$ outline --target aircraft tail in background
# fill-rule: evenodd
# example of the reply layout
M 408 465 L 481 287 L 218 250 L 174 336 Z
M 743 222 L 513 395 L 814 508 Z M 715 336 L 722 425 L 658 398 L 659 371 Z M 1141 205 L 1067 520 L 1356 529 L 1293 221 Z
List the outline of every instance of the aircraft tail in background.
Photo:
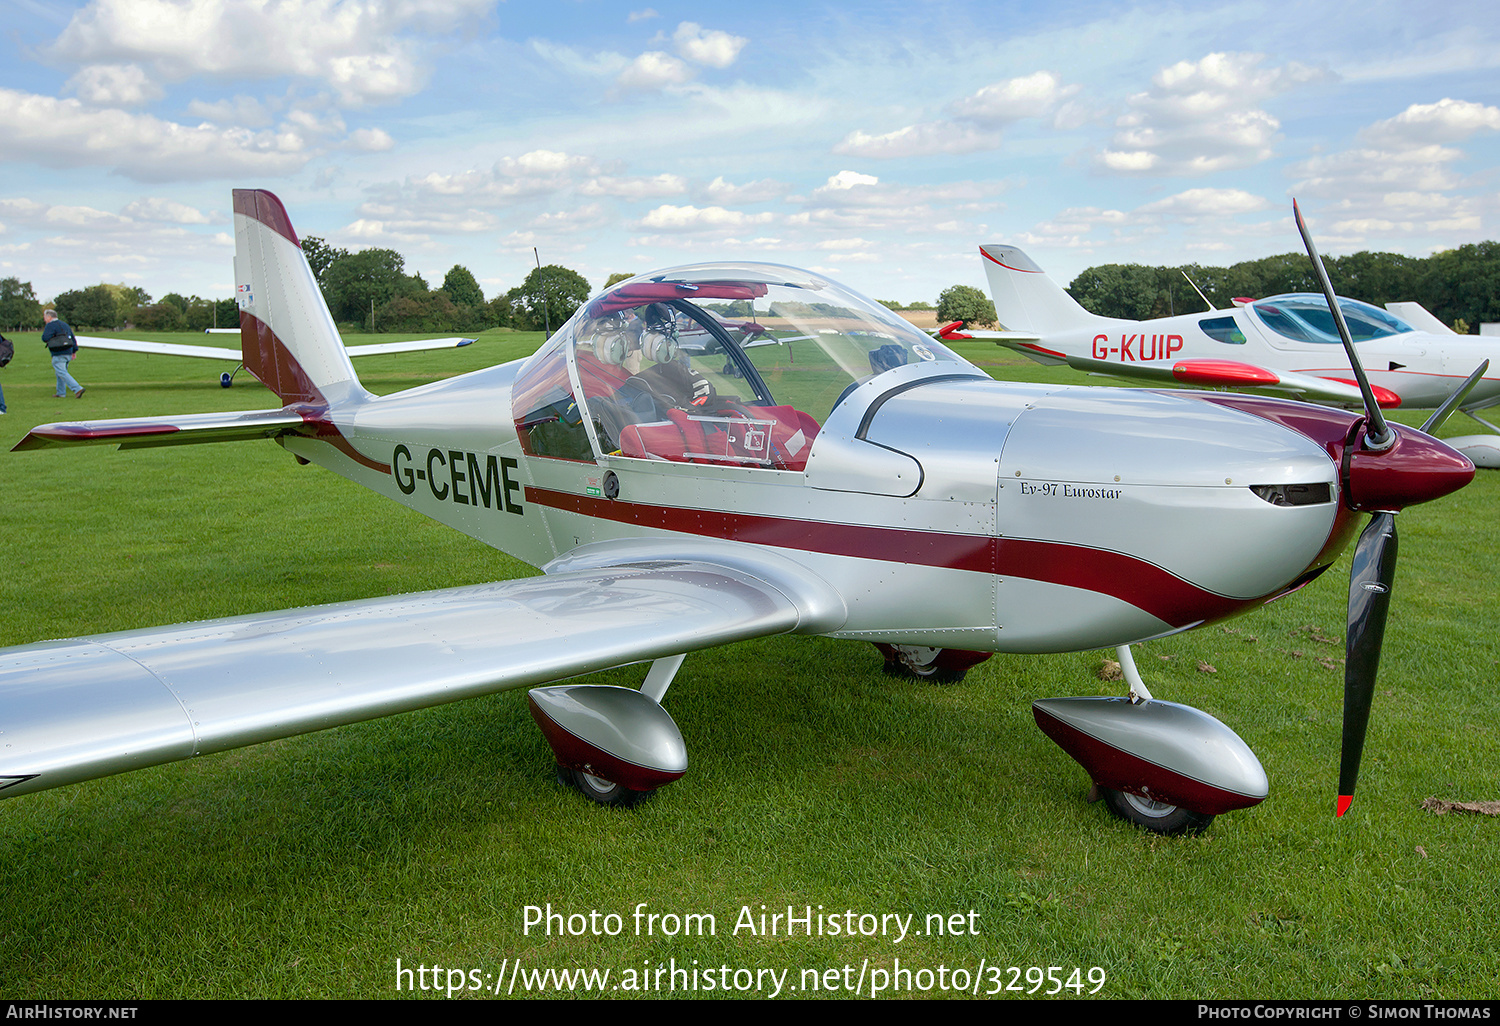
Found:
M 1105 319 L 1088 312 L 1046 274 L 1019 248 L 1007 245 L 989 244 L 980 247 L 998 320 L 1003 327 L 1013 332 L 1025 332 L 1040 338 L 1070 329 L 1085 327 Z

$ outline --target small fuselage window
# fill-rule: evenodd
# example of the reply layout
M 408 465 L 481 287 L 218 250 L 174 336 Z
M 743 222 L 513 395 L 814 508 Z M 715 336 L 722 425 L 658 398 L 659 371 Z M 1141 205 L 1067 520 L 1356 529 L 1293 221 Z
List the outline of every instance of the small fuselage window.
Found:
M 1219 342 L 1229 344 L 1245 344 L 1246 338 L 1240 329 L 1233 316 L 1199 320 L 1199 327 L 1211 338 Z

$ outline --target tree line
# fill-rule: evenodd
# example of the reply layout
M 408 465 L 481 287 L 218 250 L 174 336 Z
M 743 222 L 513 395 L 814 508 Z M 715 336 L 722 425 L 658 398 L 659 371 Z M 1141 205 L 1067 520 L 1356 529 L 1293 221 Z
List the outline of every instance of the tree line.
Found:
M 419 273 L 407 274 L 399 251 L 375 248 L 354 252 L 331 246 L 319 237 L 306 237 L 301 245 L 339 328 L 383 332 L 477 332 L 496 327 L 531 330 L 559 327 L 591 295 L 587 280 L 560 264 L 533 268 L 522 284 L 487 300 L 470 270 L 455 263 L 435 289 Z M 1308 259 L 1301 253 L 1288 253 L 1222 267 L 1191 264 L 1172 267 L 1106 263 L 1086 269 L 1068 286 L 1068 293 L 1093 314 L 1139 320 L 1207 310 L 1207 306 L 1183 276 L 1184 271 L 1217 309 L 1227 309 L 1235 298 L 1318 291 Z M 1461 333 L 1476 332 L 1482 322 L 1500 321 L 1500 243 L 1483 241 L 1421 258 L 1399 254 L 1363 252 L 1324 260 L 1336 293 L 1382 306 L 1387 302 L 1415 300 Z M 51 304 L 65 321 L 79 330 L 112 330 L 127 326 L 155 332 L 237 326 L 236 301 L 168 293 L 156 302 L 142 289 L 121 284 L 101 284 L 57 294 Z M 43 310 L 30 283 L 11 277 L 0 279 L 0 330 L 41 327 Z M 994 306 L 981 290 L 958 284 L 943 291 L 937 305 L 938 318 L 980 325 L 995 322 Z M 881 302 L 894 309 L 930 309 L 927 303 Z M 612 274 L 605 287 L 632 275 Z
M 472 271 L 455 263 L 439 287 L 432 289 L 420 273 L 406 274 L 402 254 L 392 249 L 371 248 L 354 252 L 330 246 L 322 238 L 306 237 L 301 245 L 335 320 L 343 327 L 386 332 L 452 331 L 474 333 L 498 326 L 530 331 L 561 326 L 589 297 L 590 287 L 585 277 L 561 265 L 546 265 L 532 270 L 522 284 L 487 301 Z
M 1183 276 L 1184 272 L 1219 310 L 1231 307 L 1234 298 L 1261 298 L 1284 293 L 1321 291 L 1306 254 L 1288 253 L 1221 267 L 1191 264 L 1174 267 L 1154 267 L 1138 264 L 1108 264 L 1087 268 L 1075 278 L 1066 291 L 1090 312 L 1106 316 L 1140 320 L 1208 310 L 1206 305 Z M 1500 321 L 1500 243 L 1487 241 L 1440 252 L 1426 258 L 1364 251 L 1347 256 L 1323 259 L 1336 294 L 1381 306 L 1390 301 L 1416 301 L 1460 333 L 1477 333 L 1480 323 Z
M 531 330 L 559 327 L 590 297 L 590 286 L 579 273 L 558 265 L 546 265 L 532 270 L 522 284 L 487 301 L 474 275 L 460 264 L 450 269 L 439 288 L 431 288 L 420 273 L 406 274 L 403 256 L 395 250 L 372 248 L 354 252 L 330 246 L 319 237 L 306 237 L 301 245 L 332 315 L 342 330 L 371 330 L 379 332 L 477 332 L 497 327 Z M 208 300 L 171 293 L 156 301 L 143 289 L 121 284 L 100 284 L 59 293 L 49 304 L 67 324 L 81 331 L 117 330 L 127 327 L 150 331 L 178 331 L 239 325 L 235 299 Z M 41 328 L 43 307 L 30 282 L 0 278 L 0 330 Z M 627 273 L 611 276 L 610 283 L 633 276 Z

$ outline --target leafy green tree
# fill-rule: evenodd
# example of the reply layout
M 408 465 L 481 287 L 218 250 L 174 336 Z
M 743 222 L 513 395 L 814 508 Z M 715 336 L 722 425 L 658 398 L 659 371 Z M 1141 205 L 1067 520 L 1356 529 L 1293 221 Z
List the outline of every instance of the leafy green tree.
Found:
M 456 306 L 482 307 L 485 302 L 482 290 L 471 272 L 461 265 L 455 264 L 446 274 L 441 289 Z
M 493 326 L 502 327 L 516 327 L 513 320 L 514 312 L 514 300 L 510 294 L 502 294 L 497 296 L 487 304 L 486 320 Z M 518 293 L 518 289 L 510 291 Z
M 531 330 L 541 327 L 557 329 L 589 298 L 590 289 L 586 280 L 576 272 L 558 265 L 545 265 L 530 272 L 522 285 L 508 293 L 512 300 L 514 312 L 516 305 L 524 308 Z
M 996 313 L 992 301 L 979 289 L 964 285 L 954 285 L 944 290 L 938 297 L 937 315 L 939 320 L 944 322 L 957 320 L 974 325 L 987 325 L 996 323 Z
M 610 275 L 603 288 L 607 289 L 617 283 L 623 281 L 627 280 L 635 276 L 635 272 L 618 272 Z
M 120 311 L 116 295 L 109 285 L 99 284 L 80 290 L 72 290 L 58 294 L 52 304 L 59 317 L 75 329 L 110 330 L 126 322 L 119 315 Z
M 398 295 L 409 292 L 407 278 L 404 272 L 404 258 L 395 250 L 370 248 L 351 254 L 338 255 L 328 264 L 322 277 L 325 298 L 336 321 L 367 322 L 373 307 L 382 306 Z
M 42 309 L 30 282 L 21 282 L 17 277 L 0 278 L 0 329 L 15 329 L 39 327 L 42 323 Z
M 137 307 L 132 314 L 131 322 L 137 328 L 148 331 L 176 331 L 183 330 L 188 326 L 185 312 L 170 302 L 164 302 Z
M 320 287 L 326 287 L 325 272 L 335 260 L 351 255 L 347 250 L 330 246 L 320 237 L 307 236 L 300 241 L 301 248 Z
M 1097 315 L 1142 320 L 1152 315 L 1158 293 L 1157 275 L 1154 269 L 1143 265 L 1129 264 L 1108 264 L 1089 268 L 1079 275 L 1069 287 L 1068 291 L 1084 308 Z

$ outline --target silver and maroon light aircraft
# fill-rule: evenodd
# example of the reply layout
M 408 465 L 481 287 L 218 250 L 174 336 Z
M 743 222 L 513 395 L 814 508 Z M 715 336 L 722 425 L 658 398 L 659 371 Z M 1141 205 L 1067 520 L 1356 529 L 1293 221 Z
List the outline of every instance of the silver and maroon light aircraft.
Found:
M 1352 373 L 1324 295 L 1292 294 L 1237 302 L 1234 308 L 1139 321 L 1090 314 L 1016 246 L 990 244 L 979 248 L 1002 331 L 970 330 L 957 323 L 945 326 L 938 337 L 992 339 L 1041 363 L 1174 384 L 1269 391 L 1336 406 L 1362 407 L 1364 399 Z M 1500 347 L 1487 338 L 1458 335 L 1416 302 L 1390 303 L 1387 310 L 1347 298 L 1337 299 L 1380 407 L 1433 410 L 1483 360 L 1500 369 Z M 1477 414 L 1500 403 L 1500 372 L 1478 380 L 1460 409 L 1492 432 L 1447 439 L 1479 467 L 1500 468 L 1500 429 Z
M 1469 460 L 1419 430 L 1267 397 L 1000 383 L 881 307 L 814 273 L 769 264 L 703 263 L 636 277 L 598 294 L 530 358 L 382 397 L 360 387 L 281 204 L 270 192 L 234 192 L 244 365 L 283 399 L 282 409 L 47 425 L 30 431 L 17 450 L 113 443 L 125 448 L 261 438 L 543 568 L 543 577 L 21 646 L 0 652 L 0 795 L 6 796 L 509 688 L 546 684 L 608 667 L 651 661 L 642 689 L 559 684 L 530 691 L 531 710 L 555 751 L 560 774 L 600 803 L 626 804 L 686 772 L 684 740 L 659 702 L 687 653 L 744 638 L 794 632 L 879 643 L 894 671 L 951 678 L 989 653 L 1119 648 L 1132 684 L 1130 698 L 1052 698 L 1035 703 L 1036 721 L 1083 765 L 1119 815 L 1160 832 L 1200 828 L 1217 813 L 1258 803 L 1268 780 L 1252 751 L 1227 726 L 1190 707 L 1152 699 L 1130 664 L 1128 644 L 1230 617 L 1304 585 L 1328 568 L 1370 511 L 1353 570 L 1341 812 L 1354 786 L 1395 559 L 1393 512 L 1461 488 L 1474 474 Z

